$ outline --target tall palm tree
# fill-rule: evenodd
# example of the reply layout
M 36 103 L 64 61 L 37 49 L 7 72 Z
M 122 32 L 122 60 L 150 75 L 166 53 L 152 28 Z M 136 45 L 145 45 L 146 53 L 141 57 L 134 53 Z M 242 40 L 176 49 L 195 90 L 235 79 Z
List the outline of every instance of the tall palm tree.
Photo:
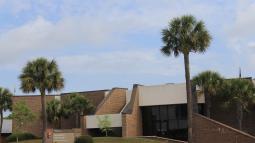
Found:
M 60 101 L 55 99 L 56 100 L 52 100 L 49 102 L 47 102 L 47 106 L 46 108 L 47 114 L 47 118 L 49 122 L 53 124 L 56 128 L 60 128 L 61 124 L 60 125 L 60 121 L 62 114 L 62 110 L 61 103 Z
M 192 143 L 192 114 L 193 110 L 192 103 L 192 95 L 191 91 L 190 74 L 189 55 L 191 52 L 196 53 L 204 53 L 209 45 L 211 40 L 211 37 L 208 32 L 203 22 L 201 21 L 197 21 L 196 18 L 190 15 L 183 15 L 185 16 L 175 18 L 171 21 L 170 22 L 167 28 L 162 30 L 162 40 L 164 44 L 161 50 L 164 55 L 169 56 L 173 54 L 176 58 L 177 57 L 181 54 L 185 55 L 184 56 L 185 73 L 186 83 L 187 101 L 188 107 L 187 105 L 188 115 L 188 143 Z
M 7 89 L 0 87 L 0 133 L 2 133 L 3 119 L 3 113 L 4 111 L 11 110 L 12 108 L 12 98 L 13 94 Z M 1 136 L 0 138 L 0 143 L 1 141 Z
M 243 112 L 248 110 L 248 108 L 249 104 L 255 102 L 255 89 L 254 84 L 251 80 L 238 78 L 240 79 L 232 79 L 225 82 L 224 87 L 224 96 L 228 96 L 226 98 L 225 105 L 234 105 L 236 106 L 236 110 L 238 125 L 239 129 L 242 130 L 243 114 Z
M 203 92 L 205 97 L 206 114 L 210 119 L 211 115 L 211 111 L 210 113 L 211 105 L 211 97 L 214 96 L 220 87 L 223 81 L 223 79 L 219 73 L 212 71 L 205 71 L 200 73 L 194 77 L 193 76 L 192 82 L 193 84 L 198 86 L 201 87 L 202 91 Z
M 50 61 L 44 58 L 38 58 L 38 59 L 31 61 L 29 61 L 25 67 L 24 67 L 22 72 L 19 78 L 20 78 L 21 82 L 21 87 L 20 87 L 23 91 L 23 92 L 27 93 L 39 91 L 41 95 L 42 116 L 43 124 L 43 143 L 45 143 L 46 139 L 47 118 L 46 107 L 45 108 L 46 102 L 46 92 L 51 93 L 52 91 L 56 91 L 61 90 L 64 86 L 64 80 L 61 73 L 58 68 L 57 64 L 55 60 Z

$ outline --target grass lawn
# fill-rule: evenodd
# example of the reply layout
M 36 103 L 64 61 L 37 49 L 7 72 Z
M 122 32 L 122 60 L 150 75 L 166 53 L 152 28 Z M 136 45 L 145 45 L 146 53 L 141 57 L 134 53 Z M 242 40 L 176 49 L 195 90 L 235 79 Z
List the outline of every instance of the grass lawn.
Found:
M 28 140 L 26 141 L 19 141 L 19 143 L 41 143 L 41 140 Z M 17 142 L 12 142 L 15 143 Z
M 97 137 L 99 138 L 94 138 L 94 143 L 161 143 L 161 142 L 148 139 L 136 138 L 119 138 L 115 137 L 117 138 L 113 137 Z M 41 140 L 30 140 L 28 141 L 21 141 L 18 143 L 41 143 Z

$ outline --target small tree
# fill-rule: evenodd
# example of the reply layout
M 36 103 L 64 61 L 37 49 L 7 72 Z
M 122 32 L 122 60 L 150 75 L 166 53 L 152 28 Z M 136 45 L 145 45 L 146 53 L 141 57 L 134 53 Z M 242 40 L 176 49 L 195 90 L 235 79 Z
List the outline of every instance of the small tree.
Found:
M 13 95 L 8 89 L 2 88 L 0 86 L 0 133 L 2 132 L 3 118 L 3 112 L 9 110 L 13 109 L 11 108 L 12 106 L 12 99 L 11 99 Z M 0 137 L 0 141 L 1 143 L 1 139 Z
M 62 111 L 64 117 L 68 118 L 71 115 L 75 115 L 76 118 L 75 123 L 76 127 L 79 128 L 80 126 L 80 116 L 85 114 L 89 114 L 94 111 L 94 107 L 91 103 L 86 97 L 75 93 L 68 96 L 64 99 Z
M 98 118 L 98 125 L 102 133 L 105 133 L 106 137 L 108 136 L 108 132 L 111 131 L 111 121 L 109 117 L 109 116 L 106 115 L 102 118 L 98 117 L 97 120 Z
M 21 102 L 18 102 L 14 105 L 13 110 L 12 117 L 16 124 L 15 128 L 15 132 L 18 133 L 22 133 L 22 130 L 19 130 L 23 127 L 30 123 L 35 119 L 35 115 L 34 114 L 30 109 L 31 108 L 28 108 L 25 102 L 19 101 Z M 18 143 L 18 136 L 16 136 L 17 143 Z
M 60 121 L 62 114 L 61 102 L 59 100 L 53 99 L 55 100 L 51 100 L 50 102 L 47 102 L 47 106 L 46 109 L 48 116 L 47 115 L 47 120 L 51 123 L 53 123 L 56 128 L 60 128 Z

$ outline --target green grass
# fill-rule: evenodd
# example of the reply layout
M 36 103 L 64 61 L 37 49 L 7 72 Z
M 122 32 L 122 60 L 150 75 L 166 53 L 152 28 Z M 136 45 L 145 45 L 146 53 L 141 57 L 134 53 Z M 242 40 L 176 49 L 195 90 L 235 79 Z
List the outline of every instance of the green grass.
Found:
M 94 139 L 94 143 L 161 143 L 161 142 L 148 139 L 136 138 L 126 138 L 110 137 L 95 137 L 97 138 L 92 138 Z M 41 140 L 29 140 L 27 141 L 21 141 L 18 143 L 41 143 Z

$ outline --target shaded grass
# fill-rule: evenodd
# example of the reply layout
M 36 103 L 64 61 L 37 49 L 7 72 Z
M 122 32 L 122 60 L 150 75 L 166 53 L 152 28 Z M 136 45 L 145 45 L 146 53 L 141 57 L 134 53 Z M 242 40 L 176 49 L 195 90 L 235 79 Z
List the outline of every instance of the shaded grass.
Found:
M 95 137 L 97 138 L 93 138 L 94 142 L 95 143 L 163 143 L 159 141 L 149 140 L 151 139 L 135 138 L 127 138 L 111 137 Z M 28 140 L 26 141 L 21 141 L 18 143 L 41 143 L 41 140 Z
M 135 138 L 126 138 L 110 137 L 99 137 L 97 138 L 92 138 L 94 139 L 94 143 L 160 143 L 162 142 L 151 140 L 151 139 Z

